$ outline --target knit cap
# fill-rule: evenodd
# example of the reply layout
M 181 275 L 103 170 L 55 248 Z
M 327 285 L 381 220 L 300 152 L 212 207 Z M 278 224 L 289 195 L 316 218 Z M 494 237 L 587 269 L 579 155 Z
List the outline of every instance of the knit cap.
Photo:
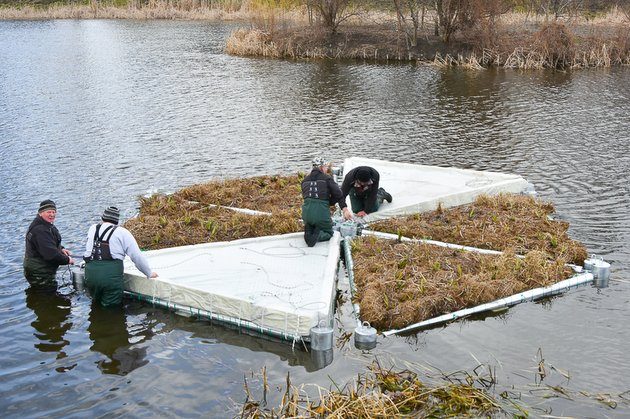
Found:
M 50 200 L 45 200 L 41 202 L 38 211 L 38 213 L 41 212 L 48 210 L 56 210 L 56 205 L 54 201 Z
M 327 164 L 326 160 L 322 157 L 315 157 L 312 161 L 312 165 L 314 168 L 324 166 Z
M 114 224 L 118 224 L 120 216 L 120 210 L 116 207 L 112 206 L 108 206 L 110 207 L 106 208 L 102 216 L 102 220 L 108 222 L 110 222 Z
M 365 167 L 359 167 L 356 172 L 356 179 L 357 179 L 361 182 L 367 182 L 371 180 L 371 173 L 369 168 Z

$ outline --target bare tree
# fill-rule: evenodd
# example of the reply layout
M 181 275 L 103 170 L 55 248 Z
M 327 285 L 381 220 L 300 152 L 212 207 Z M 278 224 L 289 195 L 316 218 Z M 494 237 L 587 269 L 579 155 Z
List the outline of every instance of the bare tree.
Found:
M 575 11 L 580 9 L 583 5 L 583 0 L 540 0 L 540 7 L 545 15 L 547 19 L 552 15 L 554 20 L 558 20 L 562 16 L 566 14 L 574 14 Z
M 308 0 L 307 5 L 315 11 L 320 16 L 323 26 L 329 30 L 331 34 L 335 34 L 340 24 L 355 14 L 354 12 L 349 9 L 350 0 Z
M 451 37 L 456 31 L 472 27 L 481 22 L 485 22 L 494 25 L 497 16 L 508 11 L 511 5 L 509 1 L 505 0 L 435 0 L 435 6 L 437 18 L 437 23 L 436 27 L 440 30 L 443 41 L 448 43 Z
M 420 29 L 424 24 L 424 19 L 427 9 L 428 4 L 432 2 L 432 0 L 394 0 L 394 5 L 396 10 L 398 25 L 398 30 L 405 35 L 406 46 L 408 50 L 418 45 L 418 34 Z

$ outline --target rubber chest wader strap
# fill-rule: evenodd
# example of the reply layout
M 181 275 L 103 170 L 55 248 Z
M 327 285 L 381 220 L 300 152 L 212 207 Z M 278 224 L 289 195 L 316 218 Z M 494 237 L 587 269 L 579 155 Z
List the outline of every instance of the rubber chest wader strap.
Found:
M 91 256 L 89 260 L 113 260 L 109 246 L 109 241 L 111 237 L 117 226 L 109 226 L 99 235 L 102 224 L 98 224 L 96 227 L 94 236 L 93 241 L 93 247 Z

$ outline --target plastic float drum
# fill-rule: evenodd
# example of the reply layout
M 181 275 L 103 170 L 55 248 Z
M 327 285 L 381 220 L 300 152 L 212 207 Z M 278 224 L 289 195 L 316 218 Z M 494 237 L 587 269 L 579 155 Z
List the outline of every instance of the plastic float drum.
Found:
M 312 327 L 310 330 L 310 335 L 311 349 L 315 351 L 324 351 L 332 349 L 333 343 L 333 328 L 326 326 L 325 321 L 323 320 L 319 322 L 318 326 Z
M 604 261 L 600 259 L 595 259 L 592 264 L 592 271 L 594 279 L 594 284 L 599 288 L 604 288 L 608 286 L 608 282 L 610 275 L 610 263 Z
M 84 290 L 85 275 L 85 271 L 83 267 L 76 266 L 72 266 L 70 269 L 73 283 L 76 290 L 80 292 Z
M 589 272 L 593 272 L 593 265 L 594 261 L 599 260 L 603 260 L 602 258 L 597 256 L 593 254 L 594 255 L 590 255 L 587 259 L 584 260 L 584 269 Z
M 369 322 L 366 321 L 356 328 L 355 327 L 354 340 L 356 349 L 368 350 L 372 349 L 376 347 L 376 343 L 377 333 L 376 329 L 370 326 Z

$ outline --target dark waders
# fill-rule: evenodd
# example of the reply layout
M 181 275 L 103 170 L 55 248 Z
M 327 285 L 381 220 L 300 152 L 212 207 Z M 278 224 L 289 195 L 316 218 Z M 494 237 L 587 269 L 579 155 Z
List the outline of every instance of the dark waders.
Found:
M 319 229 L 319 235 L 317 241 L 329 241 L 333 234 L 332 223 L 330 212 L 330 208 L 328 200 L 324 200 L 311 198 L 306 198 L 302 206 L 302 217 L 305 227 L 305 231 Z
M 121 305 L 124 288 L 123 277 L 124 269 L 124 265 L 122 260 L 94 260 L 86 263 L 85 270 L 85 279 L 86 285 L 94 302 L 98 302 L 105 307 L 117 305 Z
M 42 259 L 30 257 L 25 257 L 23 262 L 24 274 L 27 280 L 31 285 L 38 286 L 57 286 L 55 279 L 58 265 L 48 263 Z
M 361 211 L 364 211 L 369 214 L 375 212 L 380 208 L 380 204 L 385 200 L 385 195 L 386 193 L 381 187 L 377 192 L 376 202 L 372 208 L 366 208 L 366 204 L 367 198 L 369 191 L 362 195 L 357 195 L 354 187 L 351 187 L 349 194 L 352 210 L 355 214 Z

